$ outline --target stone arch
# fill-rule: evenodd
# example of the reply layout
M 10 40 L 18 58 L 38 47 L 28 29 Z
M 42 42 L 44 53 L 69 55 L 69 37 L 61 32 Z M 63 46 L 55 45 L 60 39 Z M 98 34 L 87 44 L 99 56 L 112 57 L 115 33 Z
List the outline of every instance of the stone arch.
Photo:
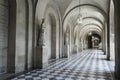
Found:
M 87 25 L 83 27 L 79 32 L 79 39 L 84 39 L 82 38 L 86 35 L 84 34 L 87 34 L 87 30 L 91 30 L 89 29 L 93 30 L 92 29 L 94 30 L 95 29 L 100 33 L 102 33 L 102 30 L 99 26 L 95 25 Z
M 60 12 L 58 6 L 53 0 L 51 1 L 47 0 L 49 1 L 44 1 L 42 2 L 39 0 L 38 1 L 36 8 L 36 20 L 39 25 L 42 21 L 43 18 L 45 20 L 44 25 L 44 41 L 45 45 L 43 46 L 42 47 L 42 58 L 41 56 L 42 60 L 42 67 L 46 67 L 49 61 L 49 60 L 58 59 L 59 59 L 60 55 L 60 36 L 61 38 L 60 34 L 61 18 Z
M 59 30 L 60 26 L 60 15 L 55 7 L 54 7 L 50 5 L 49 4 L 46 8 L 45 12 L 44 13 L 45 20 L 46 30 L 46 36 L 49 36 L 45 39 L 47 39 L 46 42 L 47 42 L 46 46 L 48 47 L 48 52 L 46 54 L 50 55 L 47 57 L 50 59 L 58 59 L 60 54 L 59 52 L 60 42 L 59 44 L 60 32 L 60 28 Z
M 84 34 L 80 37 L 80 39 L 85 40 L 86 40 L 86 37 L 89 32 L 95 32 L 101 36 L 101 34 L 102 32 L 98 29 L 97 28 L 91 29 L 90 28 L 85 30 L 87 31 L 82 33 Z
M 81 48 L 86 49 L 88 45 L 87 46 L 86 39 L 86 38 L 89 32 L 95 32 L 99 34 L 100 36 L 102 32 L 97 28 L 92 29 L 90 28 L 89 28 L 82 32 L 84 34 L 80 36 L 82 37 L 78 38 L 81 40 L 82 44 L 83 45 L 85 45 Z
M 106 12 L 102 9 L 94 5 L 90 4 L 81 4 L 79 5 L 78 5 L 69 10 L 65 15 L 63 19 L 63 26 L 65 21 L 65 20 L 70 13 L 75 9 L 79 7 L 85 6 L 89 6 L 94 8 L 98 10 L 98 12 L 99 12 L 103 15 L 106 20 L 107 20 L 107 16 Z

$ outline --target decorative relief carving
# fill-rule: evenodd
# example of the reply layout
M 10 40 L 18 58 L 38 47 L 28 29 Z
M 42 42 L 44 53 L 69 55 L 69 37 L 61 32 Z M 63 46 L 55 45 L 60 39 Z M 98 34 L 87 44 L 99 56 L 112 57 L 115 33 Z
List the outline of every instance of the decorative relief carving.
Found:
M 43 18 L 40 26 L 38 26 L 38 30 L 37 39 L 37 46 L 45 46 L 45 29 L 46 27 L 44 25 L 44 20 L 45 22 L 44 18 Z

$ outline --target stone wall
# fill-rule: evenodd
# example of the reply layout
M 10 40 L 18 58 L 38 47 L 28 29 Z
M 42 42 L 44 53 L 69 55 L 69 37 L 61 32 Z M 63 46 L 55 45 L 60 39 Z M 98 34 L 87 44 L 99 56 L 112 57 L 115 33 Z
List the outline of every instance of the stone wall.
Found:
M 0 0 L 0 74 L 3 73 L 5 73 L 7 70 L 7 57 L 8 43 L 8 1 L 6 0 Z
M 25 4 L 25 0 L 17 0 L 17 13 L 16 17 L 17 15 L 16 29 L 16 54 L 15 52 L 16 56 L 15 58 L 17 59 L 15 59 L 16 65 L 15 63 L 16 71 L 17 72 L 24 71 L 25 65 L 25 56 L 26 52 L 25 54 L 26 44 L 25 46 L 26 42 L 25 40 L 26 40 L 25 36 L 26 38 L 26 17 Z

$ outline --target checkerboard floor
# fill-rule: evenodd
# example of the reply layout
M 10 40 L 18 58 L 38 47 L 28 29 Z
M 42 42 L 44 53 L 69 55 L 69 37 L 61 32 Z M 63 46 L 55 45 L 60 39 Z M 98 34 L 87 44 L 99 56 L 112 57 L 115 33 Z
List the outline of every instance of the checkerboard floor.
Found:
M 104 53 L 103 52 L 99 50 L 86 50 L 76 55 L 72 56 L 68 59 L 67 58 L 55 61 L 56 62 L 49 63 L 49 66 L 48 67 L 44 69 L 40 69 L 34 70 L 30 72 L 24 74 L 16 77 L 13 79 L 11 80 L 113 80 L 112 77 L 111 73 L 107 64 L 107 61 L 105 60 L 106 56 L 102 54 Z

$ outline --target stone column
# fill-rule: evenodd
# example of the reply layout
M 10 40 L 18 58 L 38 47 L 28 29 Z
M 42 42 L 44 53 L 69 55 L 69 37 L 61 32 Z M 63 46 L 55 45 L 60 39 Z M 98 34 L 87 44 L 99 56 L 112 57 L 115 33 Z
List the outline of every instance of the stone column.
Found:
M 109 3 L 109 8 L 108 12 L 107 25 L 107 60 L 110 60 L 110 0 Z
M 115 72 L 116 80 L 120 80 L 120 0 L 114 0 L 115 12 Z
M 104 30 L 103 32 L 102 36 L 103 34 L 102 39 L 102 48 L 104 52 L 105 50 L 105 45 L 104 47 L 105 41 Z
M 110 33 L 109 29 L 110 31 L 109 24 L 109 19 L 108 17 L 107 24 L 105 26 L 105 40 L 104 49 L 105 47 L 104 52 L 106 56 L 107 54 L 107 60 L 111 59 L 110 58 Z
M 103 43 L 104 47 L 104 54 L 107 55 L 107 25 L 105 23 L 105 27 L 104 30 L 105 28 L 104 33 L 104 45 Z
M 107 60 L 110 60 L 110 26 L 109 26 L 110 24 L 109 24 L 109 18 L 108 18 L 108 20 L 107 20 Z M 109 17 L 109 16 L 108 16 Z
M 71 28 L 72 28 L 70 32 L 70 56 L 73 52 L 74 44 L 74 32 L 73 34 L 74 30 L 72 26 Z
M 15 49 L 16 45 L 15 47 L 16 43 L 15 45 L 16 36 L 15 38 L 16 32 L 16 1 L 14 0 L 9 0 L 9 21 L 8 25 L 9 23 L 8 31 L 9 35 L 8 36 L 8 54 L 7 58 L 8 56 L 7 63 L 7 72 L 10 73 L 15 73 Z M 11 46 L 12 44 L 12 48 Z

